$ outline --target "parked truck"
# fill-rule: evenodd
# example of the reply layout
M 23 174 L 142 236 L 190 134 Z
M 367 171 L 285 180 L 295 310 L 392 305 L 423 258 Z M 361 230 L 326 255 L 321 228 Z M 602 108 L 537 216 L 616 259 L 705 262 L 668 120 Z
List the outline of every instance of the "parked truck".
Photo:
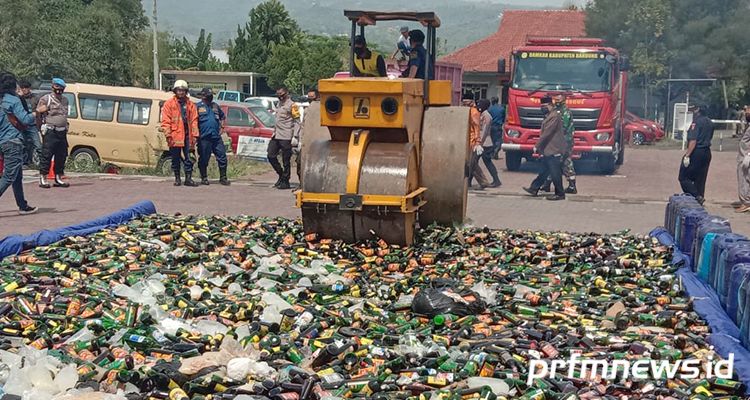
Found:
M 540 134 L 540 129 L 544 116 L 540 108 L 541 97 L 563 93 L 567 94 L 567 106 L 571 110 L 576 128 L 572 158 L 592 158 L 596 160 L 601 171 L 608 174 L 614 172 L 624 161 L 623 126 L 625 122 L 628 62 L 616 49 L 605 47 L 602 39 L 584 38 L 530 38 L 525 46 L 515 49 L 512 55 L 512 71 L 508 97 L 507 115 L 502 146 L 504 151 L 508 170 L 514 171 L 519 169 L 523 159 L 532 160 L 536 155 L 532 154 Z

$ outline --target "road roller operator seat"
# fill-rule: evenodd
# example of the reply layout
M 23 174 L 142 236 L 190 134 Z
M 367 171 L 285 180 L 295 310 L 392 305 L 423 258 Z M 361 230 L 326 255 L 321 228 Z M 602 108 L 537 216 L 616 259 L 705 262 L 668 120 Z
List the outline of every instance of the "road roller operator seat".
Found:
M 391 244 L 408 245 L 412 243 L 416 223 L 425 226 L 434 223 L 451 225 L 463 223 L 466 210 L 467 184 L 467 162 L 469 154 L 469 108 L 452 106 L 452 83 L 448 81 L 396 78 L 345 78 L 320 80 L 318 86 L 322 101 L 308 107 L 304 123 L 302 175 L 301 189 L 296 192 L 296 203 L 301 210 L 305 233 L 315 233 L 322 238 L 340 239 L 350 242 L 373 238 L 381 238 Z M 435 50 L 435 29 L 441 24 L 435 13 L 386 13 L 362 11 L 344 11 L 352 23 L 352 43 L 358 25 L 364 37 L 364 27 L 385 20 L 407 20 L 421 23 L 427 31 L 425 70 L 431 71 Z

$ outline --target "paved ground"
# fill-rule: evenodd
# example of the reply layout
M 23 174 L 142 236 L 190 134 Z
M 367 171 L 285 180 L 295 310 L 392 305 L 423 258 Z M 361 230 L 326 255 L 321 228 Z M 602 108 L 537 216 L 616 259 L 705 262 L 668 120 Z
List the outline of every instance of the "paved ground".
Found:
M 469 216 L 475 224 L 500 228 L 611 232 L 627 229 L 643 234 L 662 223 L 666 201 L 669 195 L 679 191 L 676 175 L 682 152 L 677 149 L 648 148 L 628 148 L 625 165 L 613 176 L 594 175 L 590 164 L 582 163 L 576 166 L 582 174 L 579 178 L 579 195 L 570 197 L 562 203 L 524 197 L 521 187 L 527 185 L 534 177 L 535 164 L 524 165 L 521 172 L 505 172 L 503 159 L 497 162 L 501 169 L 502 188 L 482 192 L 471 191 L 469 202 Z M 109 176 L 72 176 L 70 188 L 44 190 L 37 187 L 30 176 L 25 187 L 29 201 L 41 209 L 38 215 L 18 217 L 12 194 L 7 192 L 0 200 L 0 237 L 12 234 L 27 234 L 43 229 L 59 227 L 87 220 L 113 212 L 141 200 L 153 200 L 160 213 L 244 214 L 292 217 L 298 216 L 298 210 L 294 208 L 291 191 L 279 191 L 269 187 L 276 179 L 270 175 L 260 176 L 250 181 L 236 182 L 229 188 L 215 184 L 200 188 L 173 187 L 170 181 L 163 178 Z M 724 139 L 724 152 L 714 152 L 707 190 L 708 207 L 711 212 L 730 218 L 735 231 L 750 235 L 750 215 L 735 215 L 729 205 L 736 197 L 735 148 L 731 140 Z

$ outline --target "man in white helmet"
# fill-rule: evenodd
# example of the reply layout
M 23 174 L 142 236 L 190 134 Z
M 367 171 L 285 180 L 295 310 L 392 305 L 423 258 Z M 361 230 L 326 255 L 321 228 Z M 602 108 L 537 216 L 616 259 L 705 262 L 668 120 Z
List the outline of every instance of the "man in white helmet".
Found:
M 172 160 L 172 166 L 175 176 L 175 186 L 181 186 L 180 164 L 184 164 L 185 174 L 185 186 L 195 187 L 199 185 L 192 180 L 193 163 L 189 154 L 194 150 L 199 136 L 197 106 L 188 99 L 188 84 L 183 80 L 177 80 L 173 86 L 174 97 L 164 103 L 162 110 L 162 116 L 161 129 L 165 136 L 169 147 Z

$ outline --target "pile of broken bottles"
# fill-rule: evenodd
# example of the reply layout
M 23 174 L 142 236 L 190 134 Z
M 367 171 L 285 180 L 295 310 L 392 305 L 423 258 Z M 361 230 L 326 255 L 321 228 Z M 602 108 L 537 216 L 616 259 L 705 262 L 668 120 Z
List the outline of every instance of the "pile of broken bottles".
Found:
M 670 263 L 672 251 L 650 238 L 621 234 L 609 235 L 431 227 L 420 231 L 414 247 L 395 247 L 377 239 L 352 245 L 304 234 L 298 221 L 271 218 L 155 215 L 85 237 L 72 237 L 50 246 L 37 248 L 0 262 L 0 381 L 5 399 L 169 399 L 174 400 L 233 399 L 329 400 L 347 398 L 392 399 L 679 399 L 740 398 L 746 387 L 736 380 L 707 375 L 705 367 L 722 361 L 706 341 L 710 329 L 693 310 Z M 634 377 L 628 366 L 638 362 L 655 366 L 701 366 L 694 376 L 670 376 L 668 368 Z

